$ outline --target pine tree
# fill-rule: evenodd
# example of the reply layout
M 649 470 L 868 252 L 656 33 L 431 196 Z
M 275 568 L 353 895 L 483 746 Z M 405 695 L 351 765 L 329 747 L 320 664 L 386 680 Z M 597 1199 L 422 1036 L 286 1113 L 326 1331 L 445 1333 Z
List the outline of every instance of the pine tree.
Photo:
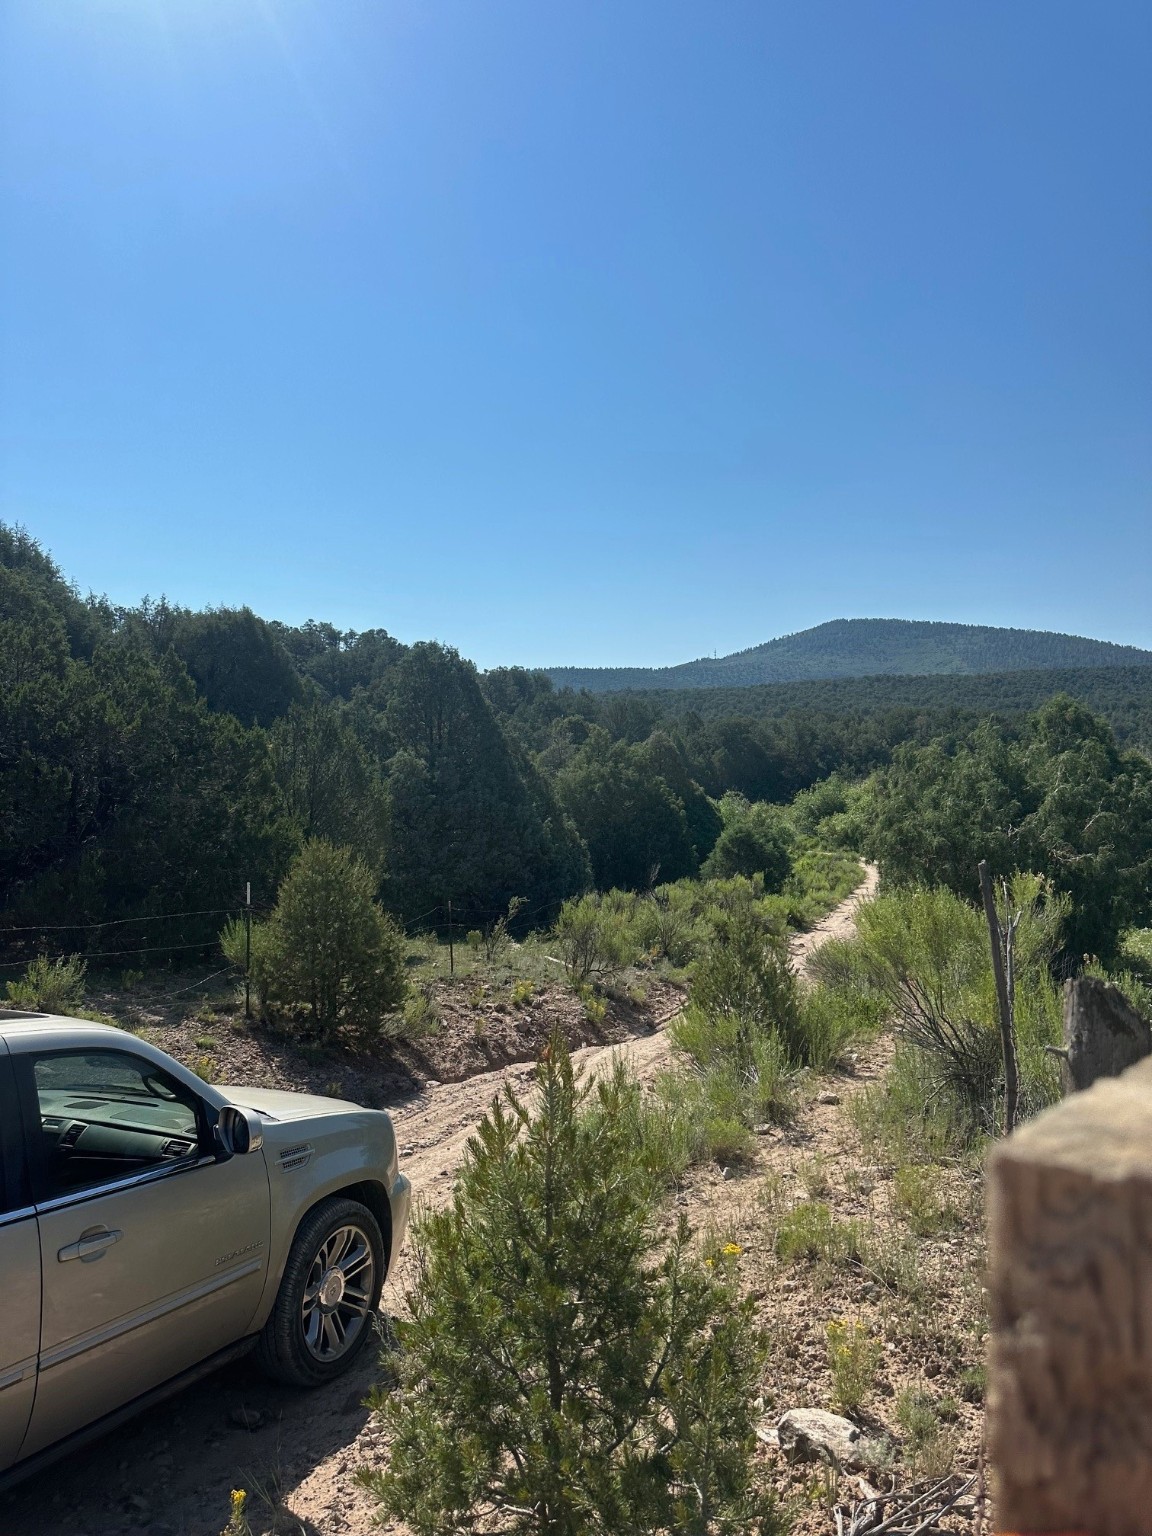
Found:
M 721 1267 L 709 1267 L 694 1248 L 683 1218 L 670 1242 L 659 1235 L 659 1193 L 645 1165 L 639 1090 L 622 1067 L 594 1086 L 577 1078 L 561 1036 L 555 1035 L 537 1066 L 534 1108 L 507 1089 L 470 1142 L 451 1208 L 421 1216 L 414 1231 L 416 1275 L 399 1328 L 401 1381 L 381 1405 L 393 1438 L 390 1468 L 364 1477 L 387 1511 L 425 1536 L 458 1531 L 478 1519 L 547 1536 L 667 1530 L 694 1533 L 780 1529 L 772 1504 L 756 1496 L 751 1482 L 751 1408 L 761 1355 L 747 1305 L 736 1301 Z

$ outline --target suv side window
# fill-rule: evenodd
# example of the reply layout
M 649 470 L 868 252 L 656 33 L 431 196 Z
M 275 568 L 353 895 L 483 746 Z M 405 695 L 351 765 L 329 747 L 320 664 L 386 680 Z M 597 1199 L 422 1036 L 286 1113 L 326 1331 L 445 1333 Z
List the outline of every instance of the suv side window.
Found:
M 128 1176 L 197 1157 L 203 1141 L 203 1106 L 196 1095 L 151 1062 L 128 1052 L 98 1049 L 34 1054 L 30 1062 L 40 1126 L 42 1201 L 123 1179 Z

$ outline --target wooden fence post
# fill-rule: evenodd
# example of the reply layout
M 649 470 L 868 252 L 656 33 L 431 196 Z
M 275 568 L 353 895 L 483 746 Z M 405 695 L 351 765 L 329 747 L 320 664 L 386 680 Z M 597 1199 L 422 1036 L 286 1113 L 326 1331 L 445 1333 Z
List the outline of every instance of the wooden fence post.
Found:
M 986 860 L 981 860 L 977 866 L 989 935 L 1000 1026 L 1005 1085 L 1004 1100 L 1004 1134 L 1010 1134 L 1015 1128 L 1019 1093 L 1017 1059 L 1012 1002 L 1005 970 L 1001 928 L 997 916 L 991 879 Z M 1009 927 L 1009 936 L 1014 935 L 1015 925 L 1013 921 Z
M 991 1335 L 988 1402 L 988 1449 L 994 1467 L 998 1529 L 1024 1533 L 1087 1532 L 1094 1536 L 1146 1536 L 1152 1526 L 1152 1058 L 1061 1101 L 992 1149 L 988 1167 Z
M 1101 979 L 1083 976 L 1067 981 L 1064 986 L 1063 1007 L 1064 1044 L 1062 1074 L 1064 1093 L 1087 1088 L 1100 1077 L 1115 1076 L 1140 1059 L 1152 1054 L 1152 1028 L 1117 988 Z

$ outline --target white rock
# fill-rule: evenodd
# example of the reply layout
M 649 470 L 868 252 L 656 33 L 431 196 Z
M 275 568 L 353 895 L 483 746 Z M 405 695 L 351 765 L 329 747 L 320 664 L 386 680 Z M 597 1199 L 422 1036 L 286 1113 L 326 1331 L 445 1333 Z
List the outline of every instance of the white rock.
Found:
M 858 1426 L 845 1418 L 826 1411 L 814 1409 L 793 1409 L 785 1413 L 775 1425 L 780 1448 L 801 1460 L 818 1459 L 828 1461 L 842 1468 L 867 1468 L 884 1459 L 886 1448 L 882 1442 L 863 1435 Z

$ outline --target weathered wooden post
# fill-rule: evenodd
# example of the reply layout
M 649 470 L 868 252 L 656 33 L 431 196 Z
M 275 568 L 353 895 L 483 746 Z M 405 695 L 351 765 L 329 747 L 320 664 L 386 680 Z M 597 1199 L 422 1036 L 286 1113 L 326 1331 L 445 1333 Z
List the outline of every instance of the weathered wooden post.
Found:
M 997 915 L 991 878 L 986 861 L 982 859 L 977 866 L 990 941 L 993 972 L 998 1004 L 1005 1083 L 1004 1106 L 1004 1130 L 1007 1135 L 1015 1129 L 1019 1094 L 1019 1082 L 1012 1001 L 1005 965 L 1002 932 Z M 1016 928 L 1013 920 L 1008 928 L 1009 946 Z
M 1152 1529 L 1152 1058 L 1063 1100 L 996 1146 L 988 1162 L 991 1335 L 989 1363 L 988 1450 L 994 1468 L 998 1529 L 1024 1533 L 1086 1532 L 1094 1536 L 1147 1536 Z
M 1063 1028 L 1064 1040 L 1062 1080 L 1064 1093 L 1086 1088 L 1101 1077 L 1116 1076 L 1138 1060 L 1152 1054 L 1152 1028 L 1116 987 L 1098 978 L 1084 976 L 1067 981 L 1064 986 L 1063 1009 Z

